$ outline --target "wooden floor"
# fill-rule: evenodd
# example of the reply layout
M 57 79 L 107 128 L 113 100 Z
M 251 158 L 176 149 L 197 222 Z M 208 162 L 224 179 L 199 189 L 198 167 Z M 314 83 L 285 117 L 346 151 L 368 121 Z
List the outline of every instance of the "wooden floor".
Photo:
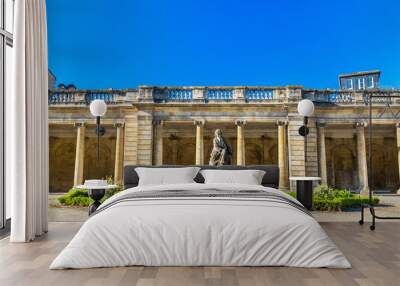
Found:
M 82 285 L 138 285 L 142 286 L 165 285 L 169 286 L 190 285 L 252 285 L 256 286 L 269 285 L 400 285 L 400 223 L 392 222 L 379 222 L 376 231 L 372 232 L 368 229 L 368 225 L 360 226 L 356 223 L 340 222 L 321 224 L 352 264 L 353 268 L 348 270 L 332 269 L 310 269 L 279 267 L 135 267 L 92 269 L 86 270 L 48 270 L 48 266 L 79 228 L 81 223 L 50 223 L 50 231 L 46 236 L 32 243 L 26 244 L 10 244 L 6 238 L 0 241 L 0 286 L 35 285 L 69 286 Z

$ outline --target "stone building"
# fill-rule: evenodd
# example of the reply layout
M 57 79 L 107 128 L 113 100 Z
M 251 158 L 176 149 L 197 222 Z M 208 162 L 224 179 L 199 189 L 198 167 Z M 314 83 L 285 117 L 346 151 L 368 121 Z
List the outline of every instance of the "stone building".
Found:
M 367 136 L 368 110 L 366 103 L 366 91 L 307 90 L 299 86 L 272 87 L 171 87 L 141 86 L 137 89 L 119 90 L 53 90 L 49 95 L 50 165 L 50 192 L 66 191 L 74 185 L 82 183 L 84 179 L 110 177 L 121 183 L 123 166 L 130 164 L 157 165 L 166 164 L 182 165 L 207 164 L 211 150 L 213 133 L 216 128 L 222 129 L 225 137 L 233 150 L 233 162 L 238 165 L 275 164 L 281 166 L 280 187 L 283 191 L 290 189 L 289 176 L 321 176 L 322 182 L 333 186 L 365 191 L 370 187 L 374 189 L 396 191 L 399 184 L 399 159 L 400 133 L 397 116 L 400 111 L 400 105 L 394 100 L 376 100 L 372 112 L 374 117 L 372 145 L 372 161 L 374 168 L 368 181 L 367 155 L 369 143 Z M 108 104 L 108 110 L 102 121 L 105 131 L 100 142 L 100 161 L 96 160 L 96 145 L 95 120 L 90 114 L 88 106 L 92 99 L 104 99 Z M 307 138 L 307 159 L 304 150 L 304 138 L 297 133 L 303 119 L 297 114 L 297 102 L 303 98 L 312 99 L 316 106 L 314 115 L 309 121 L 310 133 Z M 374 90 L 378 94 L 384 91 Z

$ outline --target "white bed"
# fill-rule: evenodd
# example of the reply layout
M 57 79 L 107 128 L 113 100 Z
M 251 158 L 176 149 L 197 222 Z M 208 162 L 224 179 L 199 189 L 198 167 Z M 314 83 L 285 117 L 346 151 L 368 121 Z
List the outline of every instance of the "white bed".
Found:
M 111 198 L 101 205 L 98 212 L 87 220 L 69 244 L 51 264 L 50 269 L 108 267 L 135 265 L 156 266 L 277 266 L 351 268 L 350 264 L 314 218 L 299 208 L 284 202 L 288 200 L 299 203 L 288 195 L 278 190 L 261 186 L 234 184 L 204 184 L 192 183 L 158 186 L 144 186 L 128 189 Z M 206 193 L 210 190 L 220 192 L 257 191 L 268 192 L 273 199 L 241 196 L 228 196 L 224 197 L 212 196 L 191 197 L 187 196 L 157 197 L 121 200 L 121 198 L 147 191 L 162 192 L 175 190 Z

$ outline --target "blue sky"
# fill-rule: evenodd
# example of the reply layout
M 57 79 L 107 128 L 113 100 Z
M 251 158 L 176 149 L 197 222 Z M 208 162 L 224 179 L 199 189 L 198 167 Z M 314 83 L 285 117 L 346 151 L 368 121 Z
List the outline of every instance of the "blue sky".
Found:
M 345 0 L 329 1 L 313 0 L 249 1 L 225 0 L 190 1 L 178 0 L 47 0 L 49 55 L 49 66 L 60 83 L 73 83 L 80 88 L 128 88 L 143 85 L 298 85 L 319 88 L 338 88 L 337 74 L 379 68 L 382 72 L 381 86 L 400 88 L 400 1 Z

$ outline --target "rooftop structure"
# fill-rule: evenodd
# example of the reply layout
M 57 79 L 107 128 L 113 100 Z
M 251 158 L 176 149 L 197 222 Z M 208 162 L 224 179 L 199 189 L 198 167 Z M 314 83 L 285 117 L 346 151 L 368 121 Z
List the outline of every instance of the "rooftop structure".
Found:
M 341 90 L 359 90 L 374 89 L 378 89 L 379 87 L 380 76 L 381 72 L 378 70 L 373 70 L 371 71 L 357 72 L 346 74 L 339 75 L 339 82 Z

